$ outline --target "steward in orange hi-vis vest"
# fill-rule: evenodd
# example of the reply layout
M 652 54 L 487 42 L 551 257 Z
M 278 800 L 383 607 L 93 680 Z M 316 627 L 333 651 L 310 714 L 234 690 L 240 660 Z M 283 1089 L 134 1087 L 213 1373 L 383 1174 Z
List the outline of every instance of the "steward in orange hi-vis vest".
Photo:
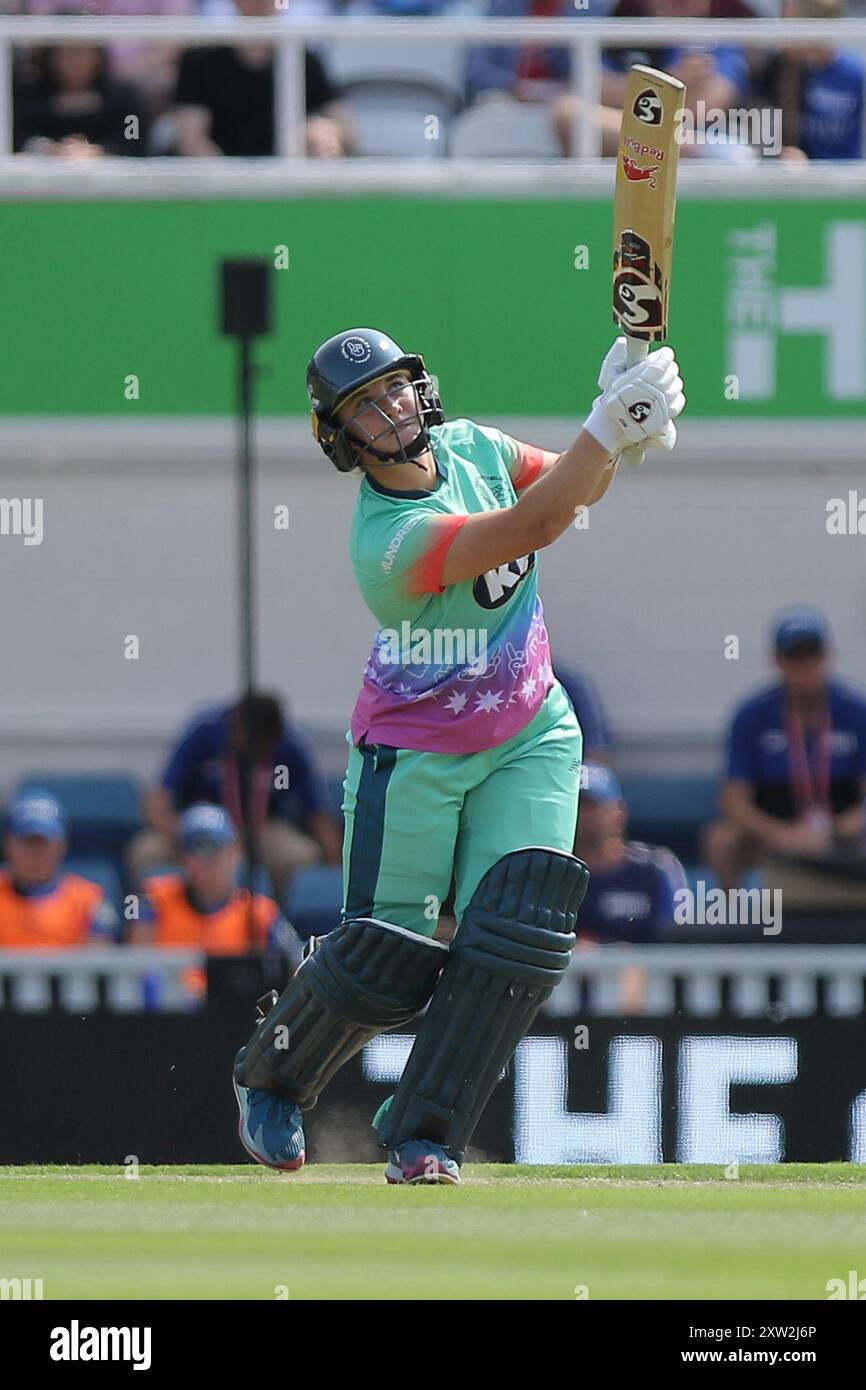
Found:
M 178 874 L 145 880 L 143 887 L 152 911 L 152 945 L 166 947 L 194 946 L 212 955 L 240 955 L 252 948 L 262 948 L 267 945 L 270 930 L 280 913 L 277 904 L 256 893 L 253 902 L 253 940 L 250 939 L 250 895 L 247 889 L 236 888 L 223 905 L 212 911 L 201 911 L 194 906 L 184 879 Z
M 4 842 L 6 867 L 0 871 L 0 949 L 62 949 L 102 941 L 115 942 L 118 923 L 115 907 L 104 897 L 102 888 L 78 875 L 61 872 L 66 849 L 66 815 L 59 801 L 48 792 L 32 788 L 17 795 L 7 810 Z
M 99 886 L 74 874 L 60 874 L 52 886 L 33 891 L 22 890 L 14 884 L 7 869 L 0 872 L 0 947 L 11 950 L 36 948 L 55 949 L 85 945 L 100 934 L 100 920 L 103 903 L 103 891 Z

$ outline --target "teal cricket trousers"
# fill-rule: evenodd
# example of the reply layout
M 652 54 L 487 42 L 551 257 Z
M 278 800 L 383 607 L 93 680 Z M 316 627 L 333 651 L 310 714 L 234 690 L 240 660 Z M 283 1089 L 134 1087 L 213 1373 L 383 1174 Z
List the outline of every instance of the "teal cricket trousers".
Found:
M 572 852 L 577 818 L 583 736 L 571 705 L 561 686 L 555 682 L 533 719 L 515 736 L 495 748 L 467 755 L 400 749 L 379 743 L 351 746 L 344 788 L 343 913 L 346 918 L 371 917 L 431 937 L 454 880 L 454 913 L 458 922 L 483 874 L 504 855 L 521 848 L 540 846 Z

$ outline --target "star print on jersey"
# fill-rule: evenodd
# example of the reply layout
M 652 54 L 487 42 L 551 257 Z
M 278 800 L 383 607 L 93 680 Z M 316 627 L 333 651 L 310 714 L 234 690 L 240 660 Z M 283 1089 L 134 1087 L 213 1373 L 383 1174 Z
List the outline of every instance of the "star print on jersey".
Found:
M 502 703 L 503 695 L 502 691 L 489 691 L 484 694 L 477 694 L 475 708 L 476 712 L 483 712 L 498 713 L 500 704 Z
M 453 729 L 460 743 L 447 742 L 443 751 L 472 751 L 497 744 L 502 738 L 490 736 L 500 729 L 517 731 L 540 705 L 554 679 L 540 601 L 536 597 L 536 606 L 523 641 L 509 624 L 509 633 L 489 654 L 482 670 L 479 663 L 445 667 L 379 662 L 374 651 L 355 713 L 366 723 L 377 705 L 388 706 L 396 720 L 396 709 L 405 710 L 404 718 L 418 731 L 411 746 L 442 748 L 444 733 L 435 738 L 435 730 Z M 388 737 L 380 733 L 380 742 L 396 742 L 396 736 L 389 728 Z M 422 744 L 422 729 L 430 730 L 431 742 Z M 458 737 L 466 728 L 466 741 Z
M 431 446 L 437 466 L 437 483 L 429 492 L 398 494 L 361 482 L 353 525 L 352 563 L 364 600 L 379 625 L 353 714 L 351 737 L 403 748 L 461 754 L 495 748 L 525 727 L 538 711 L 554 681 L 541 602 L 537 594 L 536 556 L 526 555 L 473 578 L 443 587 L 441 582 L 447 546 L 459 531 L 452 524 L 455 519 L 515 505 L 518 446 L 500 431 L 462 418 L 431 429 Z
M 538 682 L 538 678 L 534 676 L 525 679 L 521 687 L 520 693 L 522 698 L 528 702 L 534 697 Z
M 455 691 L 445 703 L 445 707 L 451 710 L 453 714 L 458 715 L 462 712 L 468 701 L 468 697 L 464 694 Z

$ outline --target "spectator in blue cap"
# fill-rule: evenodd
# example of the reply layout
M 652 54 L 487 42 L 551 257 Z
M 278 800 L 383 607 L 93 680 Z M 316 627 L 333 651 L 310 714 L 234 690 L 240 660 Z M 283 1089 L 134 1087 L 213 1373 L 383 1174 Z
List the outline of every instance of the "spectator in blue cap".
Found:
M 217 804 L 199 803 L 188 808 L 179 819 L 177 840 L 180 853 L 180 872 L 145 879 L 142 888 L 139 919 L 131 934 L 132 943 L 166 947 L 190 947 L 203 950 L 207 955 L 240 955 L 269 948 L 285 951 L 296 965 L 300 959 L 300 944 L 282 917 L 275 902 L 261 893 L 253 893 L 237 884 L 242 858 L 236 826 L 227 811 Z M 205 973 L 192 971 L 185 982 L 190 993 L 197 997 L 204 991 Z
M 721 794 L 722 819 L 707 827 L 703 843 L 706 860 L 725 889 L 738 887 L 746 870 L 757 867 L 771 856 L 806 858 L 839 852 L 850 855 L 862 847 L 866 790 L 866 695 L 831 675 L 832 639 L 828 620 L 815 608 L 800 606 L 779 614 L 773 626 L 772 645 L 779 680 L 739 705 L 728 733 L 727 772 Z
M 619 943 L 642 944 L 657 941 L 664 928 L 673 922 L 675 892 L 686 886 L 685 874 L 677 858 L 667 849 L 625 839 L 628 811 L 619 780 L 608 766 L 591 762 L 583 764 L 575 852 L 590 869 L 589 887 L 581 909 L 578 930 L 578 947 L 582 949 Z M 639 1013 L 643 1007 L 646 979 L 644 970 L 625 969 L 619 977 L 620 1007 L 624 1013 Z
M 56 949 L 115 940 L 117 914 L 105 897 L 101 887 L 77 875 L 61 871 L 67 845 L 66 817 L 60 803 L 47 792 L 34 791 L 18 796 L 8 808 L 4 847 L 6 864 L 0 871 L 0 949 Z
M 662 929 L 673 921 L 674 891 L 687 885 L 681 864 L 668 849 L 625 839 L 628 811 L 620 783 L 612 769 L 601 764 L 583 763 L 575 852 L 590 869 L 590 884 L 581 909 L 578 935 L 583 940 L 641 942 L 656 940 Z

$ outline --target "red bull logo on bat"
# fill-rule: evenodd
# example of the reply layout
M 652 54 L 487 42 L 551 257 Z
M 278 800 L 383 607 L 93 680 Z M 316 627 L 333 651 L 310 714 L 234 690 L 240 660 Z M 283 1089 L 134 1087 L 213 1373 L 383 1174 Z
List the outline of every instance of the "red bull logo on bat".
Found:
M 637 155 L 643 157 L 648 156 L 656 160 L 660 163 L 664 161 L 665 155 L 663 150 L 642 142 L 630 135 L 626 135 L 623 140 L 624 146 L 630 149 Z
M 658 164 L 650 166 L 639 165 L 626 154 L 622 153 L 622 167 L 627 179 L 631 181 L 647 181 L 652 189 L 656 187 L 655 175 L 658 169 Z

